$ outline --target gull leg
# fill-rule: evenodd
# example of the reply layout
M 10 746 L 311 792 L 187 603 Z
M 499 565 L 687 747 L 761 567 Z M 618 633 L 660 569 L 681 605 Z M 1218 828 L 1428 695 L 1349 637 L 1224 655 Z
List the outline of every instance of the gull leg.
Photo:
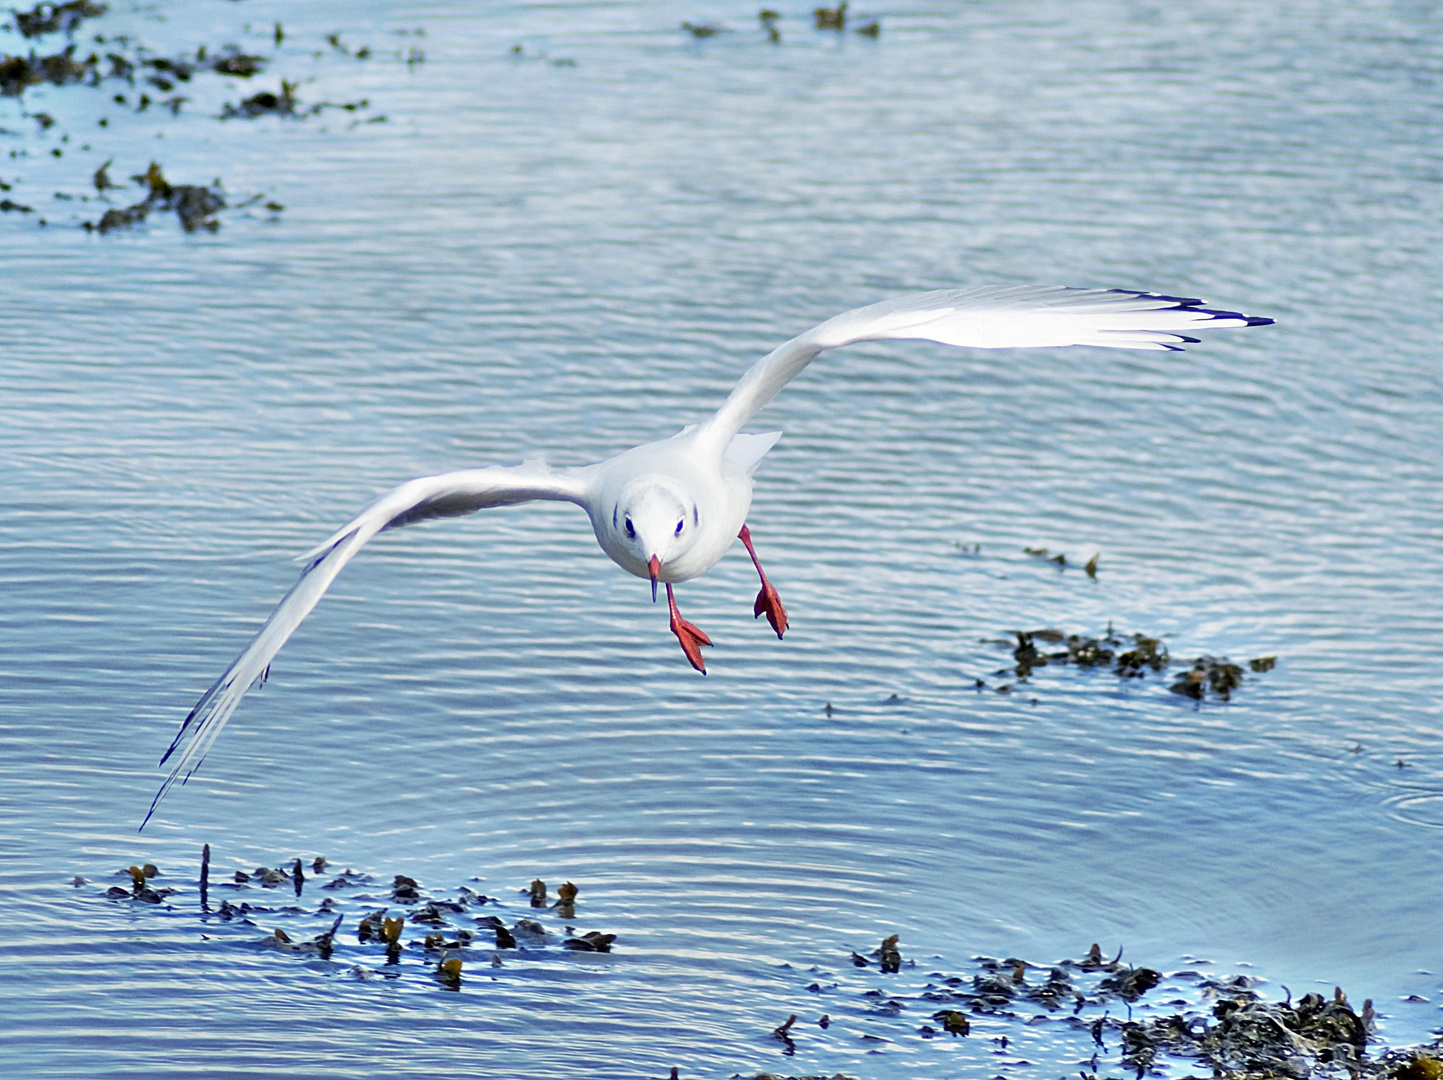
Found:
M 705 665 L 700 650 L 700 645 L 711 646 L 712 642 L 706 634 L 693 624 L 682 618 L 676 604 L 671 583 L 667 583 L 666 588 L 670 612 L 670 629 L 678 638 L 684 653 L 694 669 L 705 675 Z
M 760 617 L 764 612 L 769 622 L 780 640 L 788 627 L 787 615 L 776 590 L 768 580 L 760 565 L 752 544 L 748 527 L 744 523 L 738 535 L 744 544 L 760 577 L 761 588 L 754 605 L 754 617 Z

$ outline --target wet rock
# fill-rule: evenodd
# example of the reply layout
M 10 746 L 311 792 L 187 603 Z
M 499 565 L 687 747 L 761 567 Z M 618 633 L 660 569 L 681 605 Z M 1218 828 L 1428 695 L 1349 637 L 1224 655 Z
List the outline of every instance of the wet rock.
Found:
M 565 948 L 577 951 L 610 952 L 612 943 L 616 940 L 616 935 L 594 931 L 575 937 L 565 938 L 562 943 Z
M 418 884 L 414 879 L 404 875 L 395 875 L 392 894 L 394 900 L 401 903 L 413 902 L 420 900 L 420 894 Z

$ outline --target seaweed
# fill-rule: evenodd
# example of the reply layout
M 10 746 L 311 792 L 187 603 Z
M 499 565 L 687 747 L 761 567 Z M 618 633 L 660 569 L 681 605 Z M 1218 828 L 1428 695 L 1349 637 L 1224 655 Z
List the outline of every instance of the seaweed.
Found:
M 144 199 L 127 207 L 108 209 L 97 222 L 83 222 L 84 229 L 104 235 L 112 231 L 130 228 L 146 220 L 156 208 L 175 212 L 185 232 L 218 231 L 220 224 L 215 215 L 227 205 L 219 180 L 212 185 L 173 185 L 167 181 L 159 164 L 152 161 L 146 172 L 131 178 L 148 189 Z M 93 182 L 99 191 L 105 191 L 102 182 L 109 187 L 114 187 L 105 172 L 109 161 L 96 172 Z
M 848 4 L 848 0 L 843 0 L 836 8 L 817 7 L 813 11 L 815 28 L 841 31 L 845 28 Z
M 1160 637 L 1137 633 L 1125 636 L 1116 635 L 1110 622 L 1102 637 L 1066 633 L 1055 628 L 1015 631 L 1012 646 L 1013 667 L 1001 669 L 997 674 L 1010 674 L 1021 680 L 1029 679 L 1036 670 L 1055 665 L 1067 665 L 1087 669 L 1108 668 L 1121 678 L 1142 678 L 1150 671 L 1161 675 L 1175 662 Z M 1210 695 L 1227 702 L 1242 685 L 1245 678 L 1243 668 L 1224 657 L 1201 656 L 1191 662 L 1191 668 L 1168 687 L 1172 692 L 1200 702 Z M 1272 671 L 1277 662 L 1275 655 L 1248 660 L 1248 667 L 1255 675 Z M 977 679 L 977 689 L 985 688 L 985 682 Z M 1064 649 L 1048 649 L 1049 645 L 1063 645 Z M 1010 688 L 998 687 L 1000 693 Z
M 87 0 L 70 0 L 62 3 L 40 3 L 28 12 L 14 11 L 15 27 L 24 38 L 31 38 L 62 31 L 69 36 L 87 19 L 102 16 L 108 9 L 107 5 L 92 3 Z
M 296 84 L 282 79 L 279 93 L 263 91 L 244 99 L 237 106 L 226 102 L 220 115 L 221 120 L 237 118 L 250 119 L 267 115 L 288 116 L 296 116 Z
M 1208 974 L 1203 959 L 1173 972 L 1133 963 L 1094 944 L 1081 955 L 1045 964 L 1017 957 L 978 956 L 959 966 L 925 972 L 901 960 L 895 933 L 871 952 L 880 965 L 844 945 L 801 972 L 794 990 L 827 995 L 829 1010 L 812 1021 L 800 1008 L 771 1030 L 770 1054 L 801 1054 L 810 1024 L 830 1031 L 830 1040 L 853 1038 L 872 1050 L 906 1040 L 974 1039 L 1019 1054 L 1029 1031 L 1047 1023 L 1078 1034 L 1053 1043 L 1064 1060 L 1048 1062 L 1047 1075 L 1113 1076 L 1139 1073 L 1213 1075 L 1234 1080 L 1348 1075 L 1353 1080 L 1443 1080 L 1439 1043 L 1394 1051 L 1378 1045 L 1372 1001 L 1355 1008 L 1341 989 L 1270 1001 L 1248 975 Z M 240 894 L 215 910 L 193 907 L 195 879 L 173 881 L 153 864 L 140 863 L 117 872 L 124 884 L 93 891 L 137 917 L 151 911 L 168 922 L 193 913 L 206 929 L 201 942 L 238 942 L 283 962 L 301 961 L 319 975 L 346 973 L 362 982 L 384 977 L 447 992 L 463 991 L 464 972 L 479 964 L 554 963 L 564 956 L 612 952 L 617 939 L 611 934 L 547 923 L 557 908 L 506 924 L 497 914 L 472 914 L 494 902 L 466 885 L 433 899 L 365 908 L 371 875 L 348 869 L 334 874 L 319 905 L 275 903 L 276 890 L 294 882 L 298 864 L 305 878 L 305 861 L 293 855 L 271 867 L 236 872 L 233 882 L 211 884 Z M 517 903 L 527 911 L 531 890 L 518 882 Z M 407 939 L 406 925 L 425 925 L 424 936 Z M 573 964 L 605 962 L 600 956 L 574 957 Z M 327 871 L 323 859 L 308 864 L 316 876 Z M 65 887 L 87 888 L 86 878 L 76 875 Z M 1067 1062 L 1070 1052 L 1092 1056 Z M 203 852 L 201 882 L 210 861 Z
M 45 83 L 61 86 L 95 77 L 99 58 L 93 53 L 81 60 L 75 59 L 76 46 L 72 43 L 61 52 L 46 56 L 39 56 L 32 51 L 27 56 L 13 55 L 0 55 L 0 96 L 19 97 L 28 87 Z

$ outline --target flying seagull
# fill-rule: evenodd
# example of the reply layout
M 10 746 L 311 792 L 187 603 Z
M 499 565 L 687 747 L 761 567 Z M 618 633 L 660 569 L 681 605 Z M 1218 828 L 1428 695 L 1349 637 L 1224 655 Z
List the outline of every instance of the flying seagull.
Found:
M 865 341 L 910 339 L 971 348 L 1045 347 L 1075 345 L 1176 350 L 1198 340 L 1186 331 L 1271 324 L 1273 320 L 1204 307 L 1200 300 L 1128 290 L 1037 286 L 986 286 L 907 295 L 840 314 L 788 341 L 753 365 L 712 417 L 669 438 L 640 445 L 595 465 L 553 470 L 540 463 L 462 470 L 411 480 L 381 496 L 304 557 L 305 569 L 256 636 L 192 709 L 160 763 L 176 760 L 152 803 L 146 822 L 171 786 L 192 776 L 248 689 L 265 679 L 273 658 L 353 556 L 377 533 L 423 521 L 538 500 L 569 501 L 586 511 L 600 548 L 625 571 L 650 581 L 655 602 L 658 583 L 665 585 L 671 629 L 693 669 L 706 673 L 700 647 L 712 644 L 706 634 L 679 614 L 672 585 L 698 577 L 718 562 L 737 538 L 743 542 L 761 580 L 753 615 L 764 615 L 780 639 L 787 629 L 787 613 L 758 559 L 746 524 L 756 467 L 782 433 L 744 434 L 740 429 L 822 352 Z

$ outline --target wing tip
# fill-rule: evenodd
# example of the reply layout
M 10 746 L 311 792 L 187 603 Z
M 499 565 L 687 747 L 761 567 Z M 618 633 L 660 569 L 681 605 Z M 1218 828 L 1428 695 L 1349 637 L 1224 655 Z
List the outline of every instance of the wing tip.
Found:
M 1253 316 L 1239 312 L 1201 307 L 1205 301 L 1198 298 L 1182 297 L 1148 291 L 1116 288 L 1105 291 L 1131 297 L 1141 300 L 1156 301 L 1180 310 L 1190 310 L 1199 315 L 1210 316 L 1212 321 L 1228 320 L 1236 321 L 1245 326 L 1262 326 L 1275 324 L 1275 320 L 1269 317 Z
M 1139 299 L 1164 302 L 1179 308 L 1197 307 L 1204 302 L 1201 298 L 1189 298 L 1157 293 L 1146 290 L 1140 290 L 1117 288 L 1105 290 L 1106 292 L 1129 296 Z

